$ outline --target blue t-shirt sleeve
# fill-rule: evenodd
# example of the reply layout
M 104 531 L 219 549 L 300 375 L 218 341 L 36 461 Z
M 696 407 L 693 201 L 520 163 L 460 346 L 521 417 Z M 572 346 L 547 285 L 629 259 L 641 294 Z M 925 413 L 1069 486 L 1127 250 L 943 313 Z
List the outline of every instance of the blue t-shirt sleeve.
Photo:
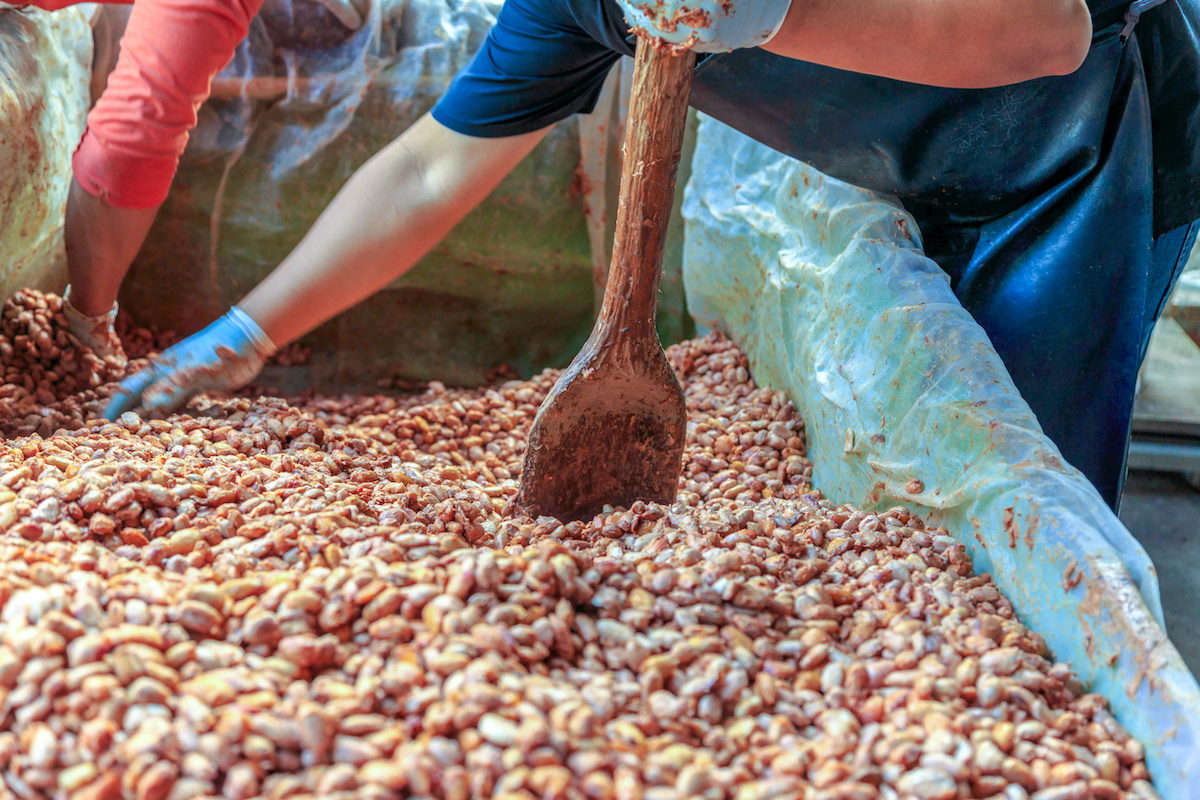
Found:
M 622 55 L 634 54 L 634 41 L 614 0 L 506 0 L 488 37 L 469 65 L 456 76 L 431 113 L 438 122 L 459 133 L 485 138 L 515 135 L 538 130 L 576 113 L 591 112 L 612 64 Z

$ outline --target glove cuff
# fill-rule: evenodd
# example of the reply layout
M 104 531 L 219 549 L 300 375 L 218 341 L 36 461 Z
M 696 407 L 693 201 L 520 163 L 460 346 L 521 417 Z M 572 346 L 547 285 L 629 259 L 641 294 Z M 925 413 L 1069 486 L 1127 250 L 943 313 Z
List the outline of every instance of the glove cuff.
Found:
M 787 2 L 782 3 L 776 8 L 782 8 L 782 13 L 779 14 L 778 18 L 773 27 L 769 31 L 765 33 L 764 38 L 760 38 L 755 42 L 755 46 L 761 46 L 771 41 L 780 31 L 786 18 L 791 5 L 791 0 L 787 0 Z
M 719 53 L 764 45 L 780 31 L 793 0 L 697 0 L 694 6 L 685 7 L 680 0 L 618 0 L 632 30 L 674 48 L 689 48 L 701 53 Z
M 276 346 L 256 322 L 240 309 L 234 305 L 226 315 L 230 322 L 243 333 L 264 361 L 278 351 Z
M 118 305 L 115 301 L 109 312 L 96 316 L 89 316 L 78 310 L 70 301 L 71 288 L 69 285 L 63 293 L 62 311 L 67 320 L 67 331 L 81 344 L 102 360 L 108 360 L 115 366 L 124 366 L 126 358 L 115 331 Z
M 63 312 L 71 322 L 90 327 L 95 327 L 104 324 L 111 326 L 115 324 L 119 308 L 118 303 L 114 302 L 112 308 L 106 313 L 96 316 L 89 316 L 78 310 L 70 301 L 71 288 L 69 284 L 63 292 Z

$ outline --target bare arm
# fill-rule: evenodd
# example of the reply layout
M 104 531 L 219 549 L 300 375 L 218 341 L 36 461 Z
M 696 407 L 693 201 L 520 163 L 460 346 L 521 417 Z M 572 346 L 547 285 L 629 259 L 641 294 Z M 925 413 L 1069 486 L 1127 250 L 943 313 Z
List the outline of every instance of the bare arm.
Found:
M 427 115 L 359 169 L 322 214 L 296 249 L 238 305 L 280 347 L 381 289 L 412 266 L 433 247 L 533 149 L 549 129 L 503 138 L 473 138 L 450 130 Z
M 1084 0 L 793 0 L 778 34 L 762 48 L 775 54 L 847 70 L 923 84 L 957 88 L 981 88 L 1010 84 L 1045 76 L 1068 74 L 1080 66 L 1091 44 L 1091 18 Z

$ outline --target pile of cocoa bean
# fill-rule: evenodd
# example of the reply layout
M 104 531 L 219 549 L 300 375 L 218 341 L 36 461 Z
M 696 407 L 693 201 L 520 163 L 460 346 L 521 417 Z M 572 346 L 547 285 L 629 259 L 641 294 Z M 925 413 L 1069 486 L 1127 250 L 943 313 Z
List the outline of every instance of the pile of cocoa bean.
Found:
M 174 332 L 138 325 L 125 311 L 119 311 L 115 329 L 128 361 L 102 360 L 69 333 L 61 296 L 25 288 L 8 299 L 0 310 L 0 436 L 8 438 L 35 433 L 47 438 L 60 429 L 73 430 L 101 413 L 118 380 L 148 365 L 147 357 L 179 341 Z M 283 366 L 302 366 L 307 362 L 312 350 L 299 342 L 281 348 L 267 363 Z
M 1014 615 L 1013 607 L 986 575 L 974 575 L 963 545 L 902 507 L 876 512 L 831 502 L 812 486 L 802 422 L 782 394 L 754 386 L 745 356 L 714 334 L 669 348 L 689 404 L 688 440 L 677 503 L 608 510 L 586 523 L 520 516 L 511 511 L 529 424 L 557 373 L 471 391 L 430 384 L 412 395 L 301 399 L 203 397 L 166 420 L 91 420 L 6 440 L 0 449 L 0 783 L 14 797 L 82 800 L 218 798 L 495 798 L 499 800 L 944 800 L 994 797 L 1009 800 L 1154 799 L 1142 747 Z M 78 351 L 64 364 L 71 342 L 40 338 L 32 322 L 59 312 L 35 304 L 3 322 L 14 355 L 4 355 L 6 387 L 25 386 L 10 357 L 41 368 L 25 392 L 37 400 L 103 394 L 111 372 Z
M 124 376 L 126 367 L 113 361 L 103 361 L 83 346 L 68 331 L 60 297 L 31 290 L 22 290 L 5 302 L 0 313 L 0 367 L 4 371 L 0 383 L 0 433 L 7 437 L 38 431 L 45 436 L 62 427 L 76 427 L 99 412 L 104 387 Z

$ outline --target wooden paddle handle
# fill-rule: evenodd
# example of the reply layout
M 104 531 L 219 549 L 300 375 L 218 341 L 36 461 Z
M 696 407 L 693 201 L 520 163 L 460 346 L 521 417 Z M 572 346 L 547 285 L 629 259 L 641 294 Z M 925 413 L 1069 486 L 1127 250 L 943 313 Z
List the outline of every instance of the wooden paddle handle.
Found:
M 685 127 L 695 56 L 691 49 L 677 55 L 666 49 L 658 49 L 639 36 L 637 48 L 629 112 L 627 117 L 619 201 L 612 258 L 598 328 L 611 335 L 653 334 L 664 246 L 674 195 L 676 177 Z

